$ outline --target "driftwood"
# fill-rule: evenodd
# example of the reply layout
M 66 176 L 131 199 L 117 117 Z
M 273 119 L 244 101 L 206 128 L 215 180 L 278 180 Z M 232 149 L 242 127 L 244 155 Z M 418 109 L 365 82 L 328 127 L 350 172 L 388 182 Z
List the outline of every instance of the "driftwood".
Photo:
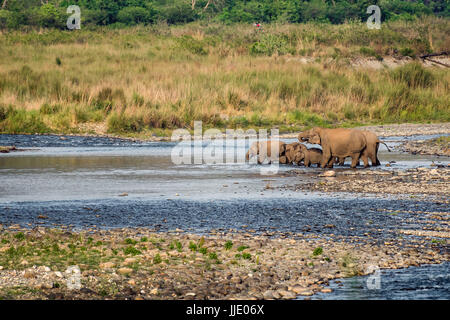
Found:
M 443 63 L 429 58 L 431 57 L 435 57 L 444 55 L 448 55 L 448 52 L 442 52 L 440 53 L 433 53 L 420 56 L 421 59 L 430 61 L 431 62 L 444 66 L 450 68 L 450 65 Z

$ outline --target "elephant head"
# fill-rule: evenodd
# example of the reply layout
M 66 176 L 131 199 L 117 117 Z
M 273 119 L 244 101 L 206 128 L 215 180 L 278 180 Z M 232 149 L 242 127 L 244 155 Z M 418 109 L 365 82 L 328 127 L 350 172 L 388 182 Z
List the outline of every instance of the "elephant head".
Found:
M 306 147 L 306 146 L 300 143 L 296 142 L 286 145 L 286 150 L 285 155 L 287 159 L 288 163 L 297 162 L 293 159 L 295 159 L 297 154 L 307 148 Z
M 305 155 L 305 153 L 303 149 L 295 153 L 295 155 L 293 159 L 293 162 L 298 164 L 302 161 L 304 161 Z
M 320 134 L 321 128 L 317 127 L 315 127 L 311 129 L 300 133 L 298 136 L 298 140 L 301 141 L 307 141 L 311 143 L 311 139 L 315 136 Z
M 319 145 L 321 144 L 321 140 L 320 135 L 317 134 L 312 136 L 309 139 L 309 143 L 314 144 L 319 144 Z

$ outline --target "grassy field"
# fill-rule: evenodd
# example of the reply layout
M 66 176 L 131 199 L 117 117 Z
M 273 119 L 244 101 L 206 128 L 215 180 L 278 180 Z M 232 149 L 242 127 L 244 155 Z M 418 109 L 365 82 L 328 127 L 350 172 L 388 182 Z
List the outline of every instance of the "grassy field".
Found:
M 193 24 L 169 27 L 165 25 L 119 29 L 83 29 L 75 32 L 50 30 L 5 33 L 0 35 L 0 133 L 108 133 L 131 136 L 168 135 L 173 128 L 192 128 L 194 120 L 203 120 L 204 128 L 267 127 L 277 126 L 283 131 L 292 131 L 307 126 L 349 126 L 372 123 L 450 121 L 450 74 L 447 69 L 423 67 L 418 61 L 393 69 L 354 68 L 351 63 L 357 59 L 381 60 L 389 56 L 414 57 L 429 52 L 450 51 L 450 22 L 444 19 L 428 18 L 422 21 L 384 23 L 381 30 L 369 30 L 365 24 L 355 23 L 340 25 L 316 24 L 286 25 L 266 25 L 261 33 L 250 25 L 209 25 Z

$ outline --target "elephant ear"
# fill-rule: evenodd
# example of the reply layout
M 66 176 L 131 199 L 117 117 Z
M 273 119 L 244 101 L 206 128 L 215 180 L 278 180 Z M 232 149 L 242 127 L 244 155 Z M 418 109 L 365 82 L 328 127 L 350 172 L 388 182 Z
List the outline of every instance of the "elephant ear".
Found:
M 280 143 L 280 148 L 279 146 L 280 154 L 285 153 L 286 149 L 286 144 L 281 142 Z

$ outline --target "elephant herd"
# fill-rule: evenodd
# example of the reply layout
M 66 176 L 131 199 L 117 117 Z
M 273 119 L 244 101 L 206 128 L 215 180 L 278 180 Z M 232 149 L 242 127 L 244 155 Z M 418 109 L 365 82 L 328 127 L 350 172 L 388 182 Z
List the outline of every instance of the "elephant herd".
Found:
M 259 141 L 253 143 L 250 147 L 246 155 L 246 159 L 249 160 L 256 155 L 258 163 L 263 163 L 266 159 L 270 163 L 277 160 L 283 164 L 295 164 L 300 165 L 301 161 L 308 168 L 312 163 L 323 168 L 327 167 L 332 168 L 335 162 L 343 165 L 347 156 L 352 158 L 351 168 L 355 168 L 359 163 L 361 158 L 365 167 L 369 167 L 369 158 L 372 166 L 379 166 L 380 162 L 377 156 L 380 142 L 384 144 L 390 153 L 390 150 L 386 144 L 378 139 L 374 133 L 366 130 L 339 128 L 331 129 L 316 127 L 307 131 L 301 132 L 298 136 L 299 142 L 287 144 L 281 141 Z M 306 145 L 300 142 L 306 142 L 320 145 L 322 149 L 316 148 L 307 148 Z

